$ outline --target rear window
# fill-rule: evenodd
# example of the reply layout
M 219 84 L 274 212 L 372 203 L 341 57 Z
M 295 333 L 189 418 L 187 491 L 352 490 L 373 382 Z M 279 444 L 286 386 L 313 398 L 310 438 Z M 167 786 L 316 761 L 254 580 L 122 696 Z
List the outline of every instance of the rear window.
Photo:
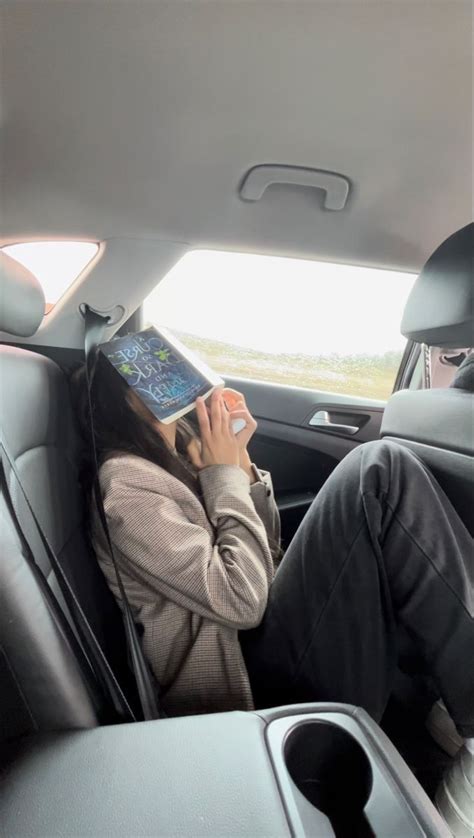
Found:
M 49 312 L 84 269 L 98 253 L 99 246 L 96 242 L 52 241 L 18 243 L 2 247 L 3 251 L 22 264 L 34 274 L 42 286 L 46 300 L 45 315 Z

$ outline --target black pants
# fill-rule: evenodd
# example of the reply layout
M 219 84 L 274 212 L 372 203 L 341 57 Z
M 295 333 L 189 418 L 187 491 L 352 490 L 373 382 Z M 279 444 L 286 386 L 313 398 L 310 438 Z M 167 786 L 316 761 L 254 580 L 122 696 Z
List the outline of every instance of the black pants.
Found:
M 474 567 L 473 540 L 430 472 L 414 454 L 400 445 L 380 441 L 360 446 L 342 461 L 322 488 L 300 526 L 287 551 L 271 587 L 266 613 L 260 627 L 241 634 L 240 638 L 256 702 L 259 707 L 306 701 L 340 701 L 362 706 L 379 722 L 390 695 L 397 663 L 397 626 L 403 625 L 436 684 L 461 736 L 474 737 Z

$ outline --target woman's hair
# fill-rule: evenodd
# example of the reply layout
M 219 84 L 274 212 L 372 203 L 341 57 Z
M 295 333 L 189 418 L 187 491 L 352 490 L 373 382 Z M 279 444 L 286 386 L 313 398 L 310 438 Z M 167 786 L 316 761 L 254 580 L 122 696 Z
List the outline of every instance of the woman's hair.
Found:
M 133 454 L 157 464 L 186 485 L 198 496 L 199 490 L 195 471 L 187 456 L 187 445 L 197 435 L 190 421 L 178 420 L 176 432 L 176 452 L 172 449 L 163 437 L 140 415 L 133 408 L 128 400 L 129 387 L 99 350 L 97 350 L 91 378 L 91 399 L 94 423 L 94 435 L 99 467 L 109 458 L 121 453 Z M 81 478 L 87 491 L 91 490 L 95 476 L 86 372 L 84 364 L 71 375 L 72 401 L 85 447 L 83 459 L 84 467 Z

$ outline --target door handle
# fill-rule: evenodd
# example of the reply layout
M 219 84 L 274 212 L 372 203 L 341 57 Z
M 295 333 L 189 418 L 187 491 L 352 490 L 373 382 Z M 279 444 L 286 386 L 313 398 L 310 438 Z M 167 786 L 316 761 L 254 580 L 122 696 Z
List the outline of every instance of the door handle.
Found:
M 319 410 L 309 419 L 309 425 L 315 427 L 319 430 L 327 431 L 349 435 L 355 434 L 360 430 L 359 426 L 338 423 L 331 420 L 329 412 L 325 410 Z

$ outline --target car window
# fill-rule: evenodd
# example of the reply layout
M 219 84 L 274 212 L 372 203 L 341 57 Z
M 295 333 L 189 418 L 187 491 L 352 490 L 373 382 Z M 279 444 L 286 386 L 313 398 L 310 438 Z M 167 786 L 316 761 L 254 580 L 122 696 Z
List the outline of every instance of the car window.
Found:
M 415 278 L 413 274 L 279 257 L 198 250 L 190 252 L 181 259 L 143 303 L 146 324 L 166 326 L 218 372 L 225 375 L 280 383 L 312 389 L 384 399 L 391 393 L 405 343 L 399 330 L 404 305 Z
M 99 252 L 99 246 L 96 242 L 76 241 L 35 241 L 18 243 L 2 247 L 3 251 L 22 264 L 35 275 L 43 289 L 45 296 L 45 314 L 49 313 L 54 306 L 85 268 Z

